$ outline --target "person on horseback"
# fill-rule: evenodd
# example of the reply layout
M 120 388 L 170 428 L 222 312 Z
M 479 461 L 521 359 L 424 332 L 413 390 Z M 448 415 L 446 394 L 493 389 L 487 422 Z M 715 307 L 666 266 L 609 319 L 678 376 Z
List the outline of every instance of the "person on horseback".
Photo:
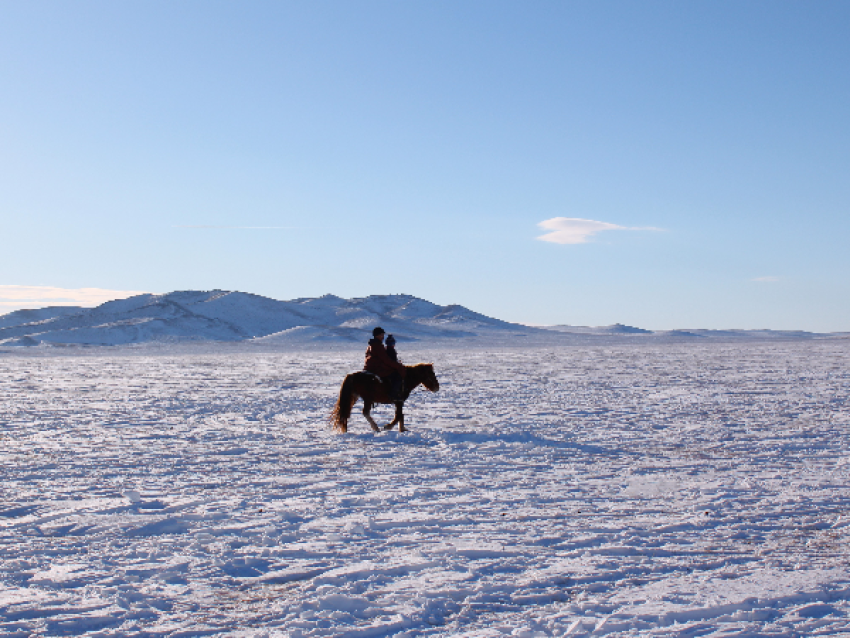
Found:
M 377 326 L 372 332 L 373 338 L 369 341 L 365 356 L 364 370 L 377 375 L 387 386 L 391 401 L 403 401 L 403 379 L 406 373 L 405 367 L 397 361 L 397 355 L 395 360 L 389 355 L 384 344 L 385 331 Z M 394 340 L 392 352 L 395 353 Z
M 389 357 L 395 362 L 399 362 L 397 352 L 395 348 L 396 341 L 392 334 L 387 334 L 385 342 L 386 350 Z

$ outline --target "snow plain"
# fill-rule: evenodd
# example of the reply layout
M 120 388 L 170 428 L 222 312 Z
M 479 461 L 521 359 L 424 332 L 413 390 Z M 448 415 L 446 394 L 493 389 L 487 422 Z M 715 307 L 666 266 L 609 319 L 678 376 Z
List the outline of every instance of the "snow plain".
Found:
M 333 435 L 325 423 L 343 376 L 361 366 L 361 349 L 294 351 L 217 346 L 181 349 L 9 349 L 0 355 L 0 636 L 262 636 L 316 637 L 443 636 L 540 638 L 546 636 L 850 636 L 850 467 L 848 339 L 795 341 L 579 344 L 565 347 L 427 350 L 414 343 L 401 353 L 406 362 L 434 361 L 441 392 L 416 391 L 406 407 L 409 434 L 373 434 L 358 413 L 348 435 Z

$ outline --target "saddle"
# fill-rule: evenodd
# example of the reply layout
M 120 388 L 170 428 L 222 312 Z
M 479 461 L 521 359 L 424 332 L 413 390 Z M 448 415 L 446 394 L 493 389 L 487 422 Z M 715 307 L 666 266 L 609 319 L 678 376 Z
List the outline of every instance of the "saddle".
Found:
M 357 373 L 372 378 L 383 385 L 387 386 L 387 394 L 393 402 L 403 400 L 404 388 L 404 381 L 400 375 L 394 374 L 383 378 L 376 374 L 370 371 L 363 370 Z

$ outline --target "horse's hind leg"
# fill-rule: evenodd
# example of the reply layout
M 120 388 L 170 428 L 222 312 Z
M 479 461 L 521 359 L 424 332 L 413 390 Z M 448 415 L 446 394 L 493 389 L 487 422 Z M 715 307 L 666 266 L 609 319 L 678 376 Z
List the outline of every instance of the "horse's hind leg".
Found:
M 377 424 L 371 416 L 370 412 L 372 405 L 372 403 L 364 401 L 363 415 L 367 420 L 375 432 L 381 431 Z

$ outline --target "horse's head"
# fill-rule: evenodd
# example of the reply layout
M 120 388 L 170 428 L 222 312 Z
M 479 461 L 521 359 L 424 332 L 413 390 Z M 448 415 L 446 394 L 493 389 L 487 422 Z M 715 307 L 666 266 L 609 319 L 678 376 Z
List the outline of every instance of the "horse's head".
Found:
M 421 372 L 421 382 L 426 388 L 432 392 L 435 392 L 439 390 L 439 382 L 436 376 L 433 368 L 433 364 L 428 363 L 426 364 L 422 363 L 417 366 Z

